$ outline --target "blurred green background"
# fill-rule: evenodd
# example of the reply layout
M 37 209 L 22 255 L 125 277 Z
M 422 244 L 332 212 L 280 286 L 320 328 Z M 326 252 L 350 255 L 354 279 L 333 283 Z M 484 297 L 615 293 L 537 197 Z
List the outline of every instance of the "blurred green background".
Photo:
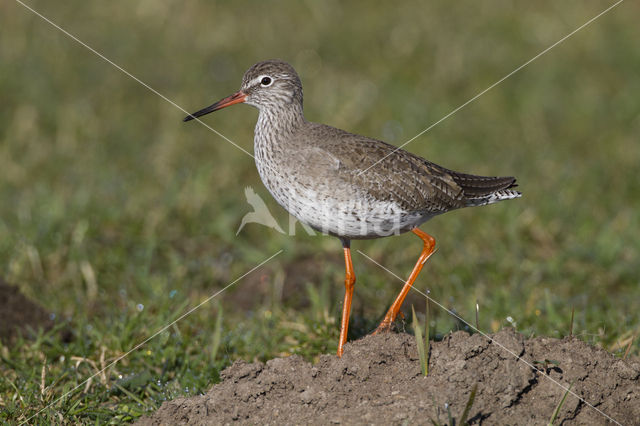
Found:
M 299 225 L 294 237 L 251 223 L 235 236 L 242 217 L 253 209 L 245 202 L 244 187 L 251 186 L 264 200 L 285 230 L 289 219 L 261 184 L 252 158 L 197 123 L 181 123 L 185 114 L 15 2 L 0 2 L 0 275 L 56 316 L 57 327 L 0 345 L 0 419 L 22 422 L 35 414 L 48 421 L 97 422 L 131 420 L 158 407 L 164 399 L 206 391 L 218 378 L 219 371 L 236 359 L 261 360 L 296 352 L 310 359 L 336 350 L 344 277 L 340 242 L 332 237 L 308 237 Z M 447 168 L 479 174 L 517 176 L 523 198 L 487 207 L 461 210 L 434 219 L 421 227 L 436 238 L 439 246 L 415 286 L 474 324 L 477 301 L 480 329 L 488 333 L 510 325 L 528 335 L 568 336 L 574 308 L 573 334 L 621 356 L 631 343 L 631 353 L 637 355 L 640 326 L 640 178 L 640 72 L 640 4 L 625 2 L 405 147 Z M 400 145 L 609 6 L 612 2 L 385 2 L 200 2 L 118 0 L 106 2 L 28 2 L 34 8 L 185 109 L 193 112 L 237 90 L 244 70 L 261 59 L 280 58 L 292 63 L 304 81 L 306 118 Z M 407 276 L 420 251 L 420 240 L 410 235 L 352 244 L 357 281 L 350 339 L 371 331 L 403 284 L 357 252 L 361 250 L 400 276 Z M 208 124 L 250 152 L 257 110 L 238 105 L 204 118 Z M 283 253 L 85 385 L 85 379 L 282 248 Z M 434 306 L 430 322 L 435 337 L 466 326 Z M 405 304 L 424 312 L 425 299 L 415 291 Z M 80 383 L 82 387 L 55 401 Z

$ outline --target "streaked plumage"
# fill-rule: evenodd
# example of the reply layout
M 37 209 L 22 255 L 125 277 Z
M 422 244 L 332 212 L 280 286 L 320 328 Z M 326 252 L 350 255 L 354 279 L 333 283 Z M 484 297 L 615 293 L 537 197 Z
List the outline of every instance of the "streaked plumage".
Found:
M 407 291 L 435 246 L 435 240 L 416 228 L 432 217 L 458 208 L 483 205 L 520 196 L 513 177 L 484 177 L 452 171 L 384 142 L 344 131 L 327 125 L 309 122 L 304 118 L 302 85 L 296 71 L 288 64 L 278 59 L 256 63 L 246 72 L 239 92 L 185 118 L 186 121 L 233 104 L 243 102 L 259 108 L 259 117 L 255 128 L 254 149 L 256 166 L 263 182 L 278 203 L 301 221 L 318 230 L 339 237 L 343 243 L 347 267 L 346 292 L 339 355 L 345 342 L 351 296 L 355 279 L 351 266 L 350 240 L 372 238 L 412 231 L 424 241 L 423 253 L 403 291 Z M 378 330 L 387 329 L 393 320 L 406 294 L 400 293 Z

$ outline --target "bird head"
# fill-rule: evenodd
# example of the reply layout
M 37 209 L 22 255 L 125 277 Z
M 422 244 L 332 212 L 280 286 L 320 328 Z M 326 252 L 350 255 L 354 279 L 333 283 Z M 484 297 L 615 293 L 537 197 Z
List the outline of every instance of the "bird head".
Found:
M 184 122 L 238 103 L 245 103 L 261 110 L 297 107 L 302 108 L 303 97 L 302 86 L 299 76 L 291 65 L 281 60 L 270 60 L 257 63 L 247 70 L 243 77 L 241 87 L 239 91 L 219 101 L 184 118 Z

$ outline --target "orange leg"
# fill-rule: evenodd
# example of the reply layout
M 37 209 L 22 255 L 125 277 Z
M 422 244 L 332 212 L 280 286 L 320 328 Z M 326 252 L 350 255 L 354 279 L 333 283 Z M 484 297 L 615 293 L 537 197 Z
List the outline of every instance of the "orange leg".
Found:
M 350 251 L 350 242 L 347 240 L 343 240 L 344 255 L 346 271 L 345 278 L 345 292 L 339 342 L 337 353 L 338 357 L 342 356 L 344 349 L 343 347 L 347 340 L 347 334 L 352 301 L 352 297 L 356 279 L 353 267 Z
M 419 274 L 424 264 L 434 251 L 435 249 L 435 240 L 433 237 L 417 228 L 416 228 L 411 231 L 421 238 L 424 244 L 421 254 L 410 276 L 397 297 L 391 306 L 380 324 L 373 334 L 390 330 L 391 325 L 400 311 L 401 306 L 408 293 Z

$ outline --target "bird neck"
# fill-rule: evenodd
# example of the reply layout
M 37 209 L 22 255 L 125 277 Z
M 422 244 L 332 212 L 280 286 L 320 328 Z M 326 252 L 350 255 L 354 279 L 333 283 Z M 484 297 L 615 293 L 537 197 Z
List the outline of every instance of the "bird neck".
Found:
M 256 142 L 260 139 L 276 142 L 291 134 L 301 127 L 306 121 L 303 114 L 302 104 L 290 104 L 286 106 L 271 106 L 267 108 L 261 108 L 255 130 Z

